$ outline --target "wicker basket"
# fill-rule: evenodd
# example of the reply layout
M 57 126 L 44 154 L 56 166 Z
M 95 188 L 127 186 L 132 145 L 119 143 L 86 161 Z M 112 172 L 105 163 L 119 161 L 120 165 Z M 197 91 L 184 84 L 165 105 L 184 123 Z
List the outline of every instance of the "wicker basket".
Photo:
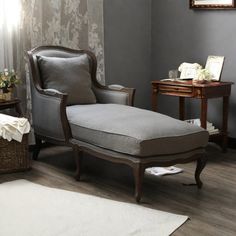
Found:
M 18 141 L 13 140 L 9 142 L 7 140 L 0 138 L 0 173 L 8 173 L 26 170 L 30 168 L 30 161 L 28 151 L 28 135 L 24 135 L 21 143 L 17 142 Z

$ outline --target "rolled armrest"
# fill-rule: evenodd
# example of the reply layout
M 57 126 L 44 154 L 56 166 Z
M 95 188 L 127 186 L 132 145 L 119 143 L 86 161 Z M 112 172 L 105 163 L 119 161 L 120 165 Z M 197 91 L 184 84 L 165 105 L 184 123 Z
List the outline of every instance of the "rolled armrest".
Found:
M 122 86 L 118 85 L 112 85 L 108 86 L 94 87 L 93 90 L 97 99 L 98 102 L 101 103 L 113 103 L 117 104 L 128 105 L 133 106 L 134 100 L 135 89 L 131 88 L 126 88 Z
M 61 92 L 55 89 L 44 89 L 42 90 L 44 94 L 45 93 L 47 95 L 55 96 L 58 97 L 62 97 L 64 95 L 68 95 L 66 94 Z
M 38 91 L 33 86 L 32 91 L 32 106 L 33 126 L 36 134 L 60 141 L 64 141 L 68 140 L 69 136 L 70 130 L 67 119 L 66 112 L 66 105 L 67 95 L 60 92 L 56 90 L 42 90 Z

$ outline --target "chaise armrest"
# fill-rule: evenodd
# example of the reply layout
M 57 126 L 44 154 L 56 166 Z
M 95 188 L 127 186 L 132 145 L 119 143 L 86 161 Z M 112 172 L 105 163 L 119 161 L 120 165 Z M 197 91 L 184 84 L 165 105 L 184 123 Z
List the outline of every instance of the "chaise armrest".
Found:
M 32 90 L 32 108 L 33 122 L 33 126 L 35 130 L 38 135 L 42 136 L 59 141 L 66 142 L 70 137 L 70 130 L 66 114 L 66 103 L 68 95 L 53 89 L 37 89 L 33 87 Z
M 97 99 L 98 103 L 113 103 L 117 104 L 128 105 L 133 106 L 134 100 L 135 89 L 131 88 L 126 88 L 120 85 L 108 85 L 110 86 L 105 86 L 93 87 L 93 90 Z
M 53 96 L 58 97 L 63 99 L 63 96 L 67 96 L 67 94 L 65 93 L 63 93 L 55 89 L 44 89 L 42 90 L 44 94 L 45 92 L 45 95 Z

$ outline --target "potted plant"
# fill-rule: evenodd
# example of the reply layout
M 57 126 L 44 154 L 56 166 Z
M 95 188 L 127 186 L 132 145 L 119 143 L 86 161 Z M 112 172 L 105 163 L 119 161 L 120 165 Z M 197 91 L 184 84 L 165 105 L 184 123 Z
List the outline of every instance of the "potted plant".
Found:
M 9 71 L 8 69 L 4 69 L 4 71 L 0 71 L 0 99 L 5 100 L 11 100 L 12 96 L 12 92 L 15 85 L 19 83 L 19 79 L 18 79 L 16 74 L 14 70 Z

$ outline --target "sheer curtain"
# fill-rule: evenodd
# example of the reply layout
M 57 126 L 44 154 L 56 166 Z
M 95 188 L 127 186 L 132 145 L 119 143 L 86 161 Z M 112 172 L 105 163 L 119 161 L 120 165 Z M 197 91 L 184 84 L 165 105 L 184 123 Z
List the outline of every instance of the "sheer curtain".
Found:
M 14 69 L 16 65 L 15 63 L 14 50 L 16 50 L 17 38 L 19 28 L 18 28 L 20 21 L 20 14 L 21 10 L 20 5 L 20 0 L 0 0 L 0 71 L 1 71 L 5 68 Z
M 0 71 L 5 68 L 15 69 L 22 83 L 17 86 L 17 97 L 21 100 L 21 104 L 25 116 L 31 120 L 31 101 L 28 69 L 26 52 L 34 47 L 42 45 L 60 45 L 76 49 L 80 48 L 92 50 L 97 57 L 98 63 L 97 77 L 100 83 L 105 84 L 104 71 L 104 40 L 103 35 L 104 31 L 103 16 L 103 0 L 0 0 Z

